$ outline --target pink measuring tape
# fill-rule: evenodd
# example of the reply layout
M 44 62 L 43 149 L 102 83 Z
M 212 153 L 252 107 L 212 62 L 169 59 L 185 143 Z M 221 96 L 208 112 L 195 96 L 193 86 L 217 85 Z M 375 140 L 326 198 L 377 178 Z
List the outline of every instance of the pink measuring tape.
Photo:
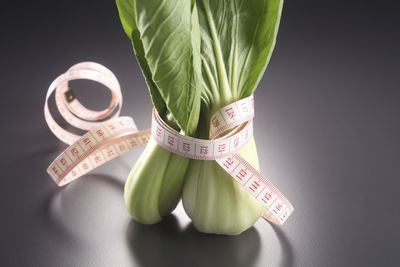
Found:
M 263 217 L 276 224 L 281 225 L 286 221 L 294 209 L 290 202 L 264 177 L 236 152 L 248 142 L 253 134 L 254 101 L 253 96 L 242 99 L 224 107 L 211 117 L 210 134 L 210 140 L 199 139 L 182 135 L 164 122 L 153 108 L 152 130 L 139 131 L 131 117 L 119 117 L 122 101 L 122 95 L 118 81 L 113 73 L 105 67 L 99 64 L 91 62 L 83 62 L 73 66 L 65 73 L 56 78 L 51 84 L 47 92 L 44 108 L 45 119 L 50 129 L 56 137 L 70 146 L 57 157 L 46 170 L 59 187 L 67 184 L 106 162 L 120 155 L 137 147 L 145 146 L 152 137 L 159 145 L 173 153 L 189 158 L 200 160 L 214 160 L 242 186 L 266 208 Z M 72 90 L 68 86 L 68 82 L 77 79 L 87 79 L 101 83 L 110 89 L 112 96 L 109 107 L 102 111 L 95 111 L 85 108 L 75 97 Z M 56 106 L 64 119 L 74 127 L 89 131 L 84 136 L 79 136 L 61 127 L 51 116 L 48 105 L 48 99 L 55 90 Z M 230 133 L 221 137 L 222 133 L 229 129 L 233 129 Z

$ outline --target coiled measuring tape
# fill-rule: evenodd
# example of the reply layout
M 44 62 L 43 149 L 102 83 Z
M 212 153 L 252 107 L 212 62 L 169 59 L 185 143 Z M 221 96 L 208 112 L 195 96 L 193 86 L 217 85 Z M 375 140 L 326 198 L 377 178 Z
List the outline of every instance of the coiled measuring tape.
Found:
M 265 207 L 264 218 L 276 224 L 281 225 L 286 221 L 294 209 L 290 202 L 282 195 L 278 189 L 237 153 L 250 139 L 253 133 L 254 101 L 253 96 L 242 99 L 222 108 L 211 117 L 210 134 L 210 140 L 199 139 L 182 135 L 164 122 L 153 108 L 152 128 L 142 131 L 138 130 L 132 118 L 128 117 L 119 117 L 122 104 L 122 96 L 118 80 L 110 70 L 100 64 L 92 62 L 82 62 L 73 66 L 65 73 L 56 78 L 51 84 L 47 92 L 44 108 L 45 119 L 50 129 L 56 137 L 70 146 L 64 151 L 50 164 L 47 171 L 57 185 L 61 186 L 69 183 L 108 161 L 120 155 L 137 147 L 145 146 L 151 137 L 161 146 L 171 152 L 188 158 L 200 160 L 214 160 L 244 188 Z M 86 79 L 98 82 L 107 87 L 111 92 L 112 97 L 108 108 L 102 111 L 94 111 L 86 108 L 76 99 L 72 91 L 68 86 L 68 82 L 77 79 Z M 77 128 L 88 131 L 84 136 L 79 136 L 61 127 L 53 118 L 49 110 L 48 101 L 54 90 L 57 108 L 62 116 L 68 123 Z M 220 135 L 229 129 L 233 129 L 229 134 L 222 136 Z

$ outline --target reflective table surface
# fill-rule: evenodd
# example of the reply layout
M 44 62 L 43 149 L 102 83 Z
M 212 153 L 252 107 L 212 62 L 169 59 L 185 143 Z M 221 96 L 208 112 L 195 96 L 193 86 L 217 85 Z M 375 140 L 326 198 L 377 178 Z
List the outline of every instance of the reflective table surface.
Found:
M 123 33 L 113 1 L 50 1 L 7 4 L 2 8 L 1 79 L 2 146 L 0 200 L 0 260 L 3 266 L 399 266 L 400 216 L 400 143 L 399 37 L 396 7 L 385 5 L 378 6 L 361 1 L 326 3 L 319 1 L 286 1 L 276 48 L 266 72 L 255 93 L 255 136 L 262 171 L 293 203 L 295 211 L 283 227 L 276 227 L 261 219 L 249 230 L 238 236 L 205 235 L 195 230 L 181 205 L 161 223 L 151 226 L 139 225 L 128 216 L 123 199 L 123 188 L 126 177 L 142 150 L 132 151 L 106 164 L 67 186 L 58 188 L 46 173 L 47 166 L 66 147 L 51 134 L 44 121 L 43 108 L 46 90 L 53 79 L 75 63 L 82 61 L 94 61 L 105 65 L 115 73 L 121 84 L 124 101 L 121 115 L 133 116 L 140 130 L 150 127 L 152 105 L 144 80 L 136 62 L 130 43 Z M 88 80 L 70 83 L 78 98 L 90 108 L 102 108 L 108 104 L 109 92 Z

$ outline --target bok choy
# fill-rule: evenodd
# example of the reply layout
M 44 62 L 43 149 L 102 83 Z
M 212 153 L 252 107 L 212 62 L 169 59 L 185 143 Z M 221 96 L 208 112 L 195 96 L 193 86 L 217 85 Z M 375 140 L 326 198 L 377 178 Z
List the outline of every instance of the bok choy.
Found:
M 274 47 L 284 0 L 116 0 L 123 28 L 132 42 L 137 59 L 147 82 L 153 102 L 158 112 L 168 124 L 186 135 L 207 139 L 211 116 L 221 107 L 253 94 L 268 64 Z M 182 196 L 184 209 L 197 229 L 204 232 L 222 234 L 238 234 L 251 227 L 262 214 L 264 207 L 248 193 L 213 161 L 190 160 L 168 152 L 151 140 L 145 150 L 133 168 L 126 183 L 124 196 L 129 212 L 137 221 L 148 224 L 154 223 L 173 210 Z M 258 161 L 255 143 L 253 139 L 238 153 L 258 169 Z
M 131 39 L 137 59 L 147 82 L 153 102 L 159 114 L 172 126 L 177 127 L 186 135 L 193 135 L 196 131 L 200 109 L 200 89 L 198 85 L 201 73 L 200 48 L 200 35 L 195 4 L 186 0 L 169 1 L 157 0 L 146 1 L 124 0 L 116 0 L 122 24 L 126 33 Z M 156 223 L 175 208 L 180 199 L 185 174 L 189 159 L 168 152 L 151 140 L 130 173 L 125 185 L 124 196 L 127 207 L 131 215 L 139 222 L 149 224 Z

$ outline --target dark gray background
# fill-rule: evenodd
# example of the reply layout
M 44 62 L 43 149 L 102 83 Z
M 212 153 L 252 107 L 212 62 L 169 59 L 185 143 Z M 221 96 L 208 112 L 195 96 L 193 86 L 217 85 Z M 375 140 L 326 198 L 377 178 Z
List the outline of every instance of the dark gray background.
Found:
M 274 227 L 261 219 L 250 230 L 237 237 L 223 237 L 198 233 L 192 227 L 181 206 L 161 224 L 149 227 L 137 224 L 129 218 L 123 203 L 123 182 L 141 151 L 133 151 L 97 169 L 85 177 L 63 188 L 57 188 L 46 173 L 47 166 L 66 146 L 52 136 L 43 119 L 43 107 L 46 90 L 51 81 L 73 64 L 82 61 L 96 61 L 110 68 L 120 80 L 125 101 L 121 114 L 134 116 L 140 129 L 149 128 L 151 105 L 145 83 L 136 63 L 130 43 L 123 33 L 113 1 L 39 1 L 3 3 L 1 10 L 1 122 L 0 257 L 2 266 L 253 266 L 399 266 L 400 232 L 399 183 L 400 169 L 400 91 L 399 84 L 400 64 L 399 7 L 388 1 L 286 1 L 276 48 L 269 67 L 255 94 L 256 100 L 255 136 L 263 173 L 294 203 L 296 211 L 283 227 Z M 105 89 L 99 92 L 98 85 L 88 82 L 76 82 L 71 85 L 84 103 L 93 108 L 105 107 L 109 96 Z M 90 93 L 96 96 L 89 100 Z

